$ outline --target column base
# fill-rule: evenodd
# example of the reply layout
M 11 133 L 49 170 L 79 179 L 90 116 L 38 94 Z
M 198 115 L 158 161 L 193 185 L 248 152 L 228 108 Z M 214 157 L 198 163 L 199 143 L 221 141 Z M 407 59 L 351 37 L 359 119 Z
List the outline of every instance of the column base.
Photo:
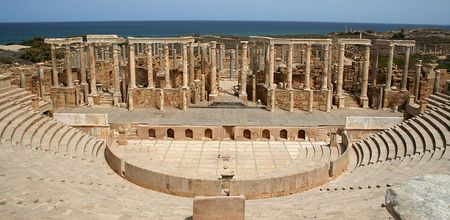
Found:
M 345 97 L 343 96 L 335 96 L 335 102 L 337 102 L 338 108 L 345 108 Z
M 248 98 L 248 97 L 247 93 L 240 93 L 239 96 L 240 99 L 246 103 L 244 104 L 247 104 Z
M 330 112 L 331 111 L 332 99 L 332 94 L 331 90 L 327 90 L 326 100 L 327 98 L 326 105 L 326 112 Z
M 88 106 L 93 106 L 98 104 L 100 96 L 97 94 L 93 95 L 89 94 L 91 95 L 88 95 Z
M 289 112 L 293 112 L 294 110 L 294 92 L 291 90 L 289 90 Z
M 308 106 L 308 112 L 312 112 L 313 111 L 313 107 L 314 97 L 313 90 L 306 90 L 309 91 L 309 95 Z
M 369 101 L 368 97 L 360 97 L 360 106 L 365 109 L 368 109 L 369 107 Z
M 271 112 L 274 112 L 275 110 L 275 89 L 269 89 L 267 92 L 267 104 L 266 109 Z
M 210 104 L 216 100 L 218 96 L 218 95 L 219 94 L 215 93 L 216 94 L 212 93 L 208 95 L 208 101 Z
M 121 100 L 121 93 L 119 92 L 120 93 L 115 93 L 113 96 L 113 105 L 115 106 L 119 106 L 121 101 L 120 98 Z

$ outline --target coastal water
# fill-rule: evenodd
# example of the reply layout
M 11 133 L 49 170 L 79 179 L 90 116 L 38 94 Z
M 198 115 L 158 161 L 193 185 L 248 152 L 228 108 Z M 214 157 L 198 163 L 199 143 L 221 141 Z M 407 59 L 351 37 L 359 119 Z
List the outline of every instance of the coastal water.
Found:
M 77 36 L 89 34 L 116 34 L 123 37 L 132 36 L 136 37 L 143 36 L 154 37 L 169 36 L 192 35 L 237 35 L 241 36 L 260 35 L 284 35 L 307 34 L 326 34 L 332 32 L 344 32 L 346 25 L 348 29 L 361 30 L 383 31 L 416 28 L 435 28 L 450 29 L 450 25 L 424 25 L 402 24 L 382 24 L 360 23 L 307 22 L 287 22 L 265 21 L 109 21 L 107 22 L 47 22 L 25 23 L 0 23 L 0 44 L 15 43 L 19 43 L 37 37 L 60 37 Z

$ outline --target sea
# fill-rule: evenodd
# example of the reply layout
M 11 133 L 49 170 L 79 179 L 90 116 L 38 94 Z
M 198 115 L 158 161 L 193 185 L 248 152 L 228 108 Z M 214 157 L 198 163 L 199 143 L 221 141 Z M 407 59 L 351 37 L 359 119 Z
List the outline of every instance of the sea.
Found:
M 24 41 L 32 39 L 36 37 L 61 37 L 80 36 L 88 34 L 116 34 L 123 37 L 133 36 L 134 37 L 155 37 L 197 35 L 224 35 L 247 36 L 265 36 L 315 34 L 323 35 L 332 32 L 342 32 L 346 30 L 371 30 L 377 32 L 406 29 L 419 28 L 437 28 L 450 30 L 450 25 L 429 25 L 407 24 L 353 23 L 331 22 L 295 22 L 273 21 L 105 21 L 97 22 L 39 22 L 17 23 L 0 23 L 0 44 L 18 44 Z

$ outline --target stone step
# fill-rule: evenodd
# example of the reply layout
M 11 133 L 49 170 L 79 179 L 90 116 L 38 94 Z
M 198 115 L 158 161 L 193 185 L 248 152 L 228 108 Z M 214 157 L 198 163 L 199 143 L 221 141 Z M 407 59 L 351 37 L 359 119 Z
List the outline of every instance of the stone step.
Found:
M 450 96 L 443 93 L 437 93 L 436 95 L 442 98 L 447 100 L 448 102 L 450 100 Z
M 5 129 L 2 135 L 1 136 L 2 141 L 7 142 L 12 142 L 12 138 L 16 130 L 24 123 L 32 118 L 36 117 L 38 114 L 32 111 L 28 112 L 26 112 L 11 122 Z
M 35 115 L 31 118 L 24 120 L 14 131 L 12 135 L 12 141 L 11 139 L 12 145 L 22 144 L 22 139 L 24 134 L 31 126 L 39 121 L 44 119 L 41 115 L 37 114 L 33 114 Z
M 429 98 L 443 105 L 448 105 L 450 104 L 450 100 L 437 95 L 430 95 Z

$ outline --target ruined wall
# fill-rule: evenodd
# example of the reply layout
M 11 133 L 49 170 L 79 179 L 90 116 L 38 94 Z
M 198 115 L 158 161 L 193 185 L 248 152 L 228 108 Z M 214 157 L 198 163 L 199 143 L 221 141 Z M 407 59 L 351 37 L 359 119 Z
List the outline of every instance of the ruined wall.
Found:
M 284 89 L 276 89 L 275 92 L 275 106 L 280 109 L 287 110 L 288 112 L 289 108 L 289 91 Z
M 295 109 L 299 109 L 304 111 L 308 111 L 309 97 L 310 93 L 309 91 L 299 90 L 294 90 L 294 107 Z
M 133 103 L 135 108 L 156 108 L 158 103 L 159 103 L 159 97 L 157 94 L 157 90 L 153 89 L 139 88 L 137 88 L 132 90 L 131 89 L 132 93 Z

